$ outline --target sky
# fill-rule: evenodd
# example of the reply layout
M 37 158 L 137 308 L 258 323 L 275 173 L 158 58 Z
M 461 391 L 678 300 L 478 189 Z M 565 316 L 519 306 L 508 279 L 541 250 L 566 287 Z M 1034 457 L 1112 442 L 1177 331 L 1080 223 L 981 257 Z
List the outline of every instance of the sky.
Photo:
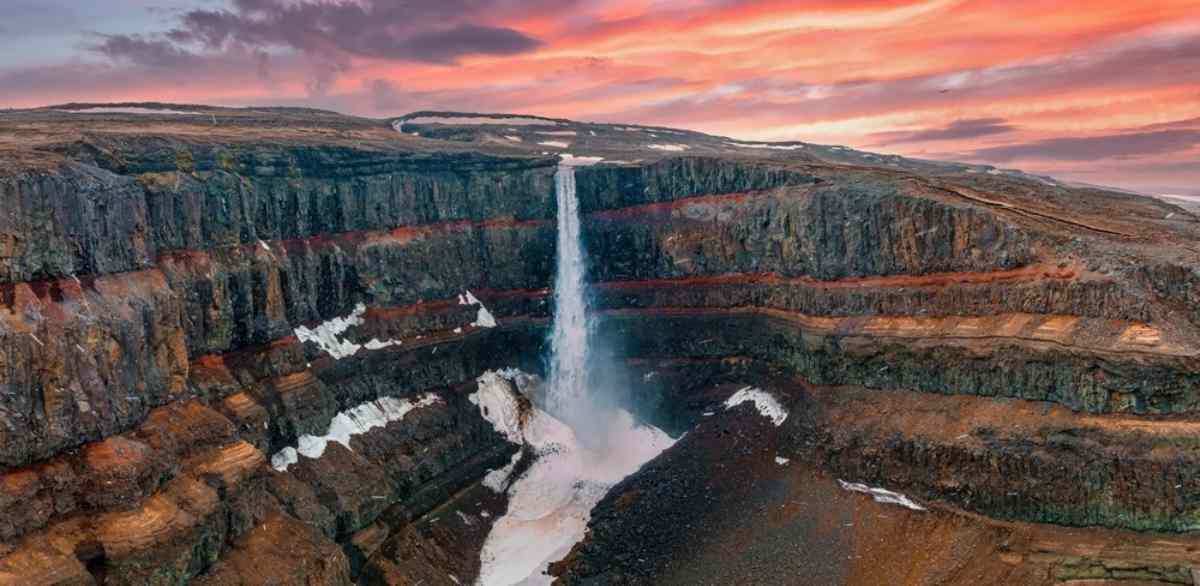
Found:
M 243 106 L 295 104 L 381 118 L 425 110 L 500 112 L 679 127 L 751 140 L 800 140 L 917 157 L 981 163 L 1150 193 L 1200 196 L 1200 0 L 99 0 L 0 0 L 0 107 L 21 108 L 68 102 L 155 101 Z

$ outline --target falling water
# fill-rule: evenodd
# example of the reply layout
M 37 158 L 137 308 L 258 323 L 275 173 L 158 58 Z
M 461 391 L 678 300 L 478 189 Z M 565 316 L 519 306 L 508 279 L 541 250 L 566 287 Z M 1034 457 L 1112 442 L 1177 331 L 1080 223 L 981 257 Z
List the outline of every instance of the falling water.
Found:
M 536 459 L 508 486 L 508 511 L 494 523 L 481 552 L 481 567 L 477 585 L 550 585 L 554 579 L 545 573 L 550 563 L 564 558 L 585 535 L 592 509 L 610 488 L 676 442 L 663 431 L 638 422 L 632 414 L 606 399 L 603 380 L 589 378 L 591 334 L 585 277 L 586 265 L 575 185 L 575 166 L 596 163 L 600 158 L 564 156 L 555 176 L 558 211 L 558 249 L 548 388 L 528 414 L 518 417 L 519 407 L 509 385 L 500 380 L 515 375 L 491 372 L 480 378 L 480 390 L 470 400 L 493 408 L 481 408 L 481 414 L 511 439 L 517 438 Z M 514 459 L 507 468 L 493 471 L 501 487 L 519 460 Z
M 554 302 L 554 319 L 551 337 L 551 351 L 548 392 L 546 399 L 548 412 L 570 421 L 586 395 L 588 386 L 588 356 L 590 332 L 585 286 L 585 253 L 581 238 L 581 231 L 575 180 L 575 168 L 569 162 L 560 165 L 555 175 L 555 184 L 558 208 L 557 263 Z

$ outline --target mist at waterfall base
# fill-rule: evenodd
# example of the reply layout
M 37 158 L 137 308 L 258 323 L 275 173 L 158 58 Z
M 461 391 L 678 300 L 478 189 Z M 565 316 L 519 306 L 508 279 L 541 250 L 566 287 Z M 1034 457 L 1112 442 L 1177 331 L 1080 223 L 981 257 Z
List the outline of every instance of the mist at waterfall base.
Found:
M 660 429 L 642 423 L 626 408 L 629 392 L 628 379 L 611 353 L 597 347 L 596 324 L 589 310 L 586 277 L 587 259 L 581 237 L 578 204 L 575 194 L 574 161 L 566 159 L 555 176 L 558 201 L 558 244 L 553 323 L 545 384 L 539 389 L 534 377 L 515 371 L 486 373 L 480 380 L 480 391 L 472 397 L 487 418 L 511 440 L 524 445 L 507 468 L 489 474 L 491 485 L 508 485 L 509 508 L 493 526 L 483 547 L 478 583 L 487 586 L 550 584 L 554 580 L 545 573 L 549 565 L 564 558 L 585 535 L 591 511 L 612 487 L 676 442 Z M 508 477 L 527 452 L 535 460 L 515 479 Z M 522 414 L 512 387 L 532 400 L 533 408 Z

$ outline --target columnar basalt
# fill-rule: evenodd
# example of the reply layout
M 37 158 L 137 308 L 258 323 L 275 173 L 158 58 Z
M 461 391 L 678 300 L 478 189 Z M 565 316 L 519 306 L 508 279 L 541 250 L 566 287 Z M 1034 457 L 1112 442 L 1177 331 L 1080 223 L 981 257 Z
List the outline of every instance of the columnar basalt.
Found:
M 487 471 L 504 466 L 518 448 L 492 429 L 468 398 L 481 372 L 509 367 L 542 372 L 556 249 L 555 158 L 524 142 L 494 140 L 487 126 L 415 126 L 426 138 L 397 133 L 389 123 L 306 110 L 218 110 L 224 123 L 213 128 L 209 116 L 79 115 L 61 111 L 26 111 L 0 115 L 0 128 L 35 129 L 34 138 L 0 153 L 0 326 L 0 584 L 333 584 L 473 578 L 479 556 L 433 525 L 449 509 L 486 524 L 478 505 L 503 509 L 503 496 L 479 488 Z M 1191 434 L 1200 404 L 1200 218 L 1155 200 L 923 162 L 855 163 L 822 147 L 746 154 L 717 137 L 681 132 L 682 154 L 649 150 L 639 130 L 579 124 L 578 153 L 605 159 L 576 171 L 581 224 L 602 336 L 639 372 L 630 391 L 640 403 L 659 406 L 663 427 L 681 431 L 697 423 L 738 383 L 763 385 L 791 406 L 792 418 L 761 441 L 819 473 L 887 486 L 928 502 L 1009 522 L 1087 526 L 1148 532 L 1192 532 L 1200 521 Z M 372 401 L 437 397 L 398 418 L 311 451 L 297 449 Z M 594 549 L 625 529 L 607 512 L 566 578 L 603 566 Z M 1099 554 L 1046 561 L 1064 577 L 1111 565 Z M 481 526 L 460 527 L 477 549 Z M 1156 533 L 1136 545 L 1150 553 Z M 479 321 L 481 305 L 497 322 Z

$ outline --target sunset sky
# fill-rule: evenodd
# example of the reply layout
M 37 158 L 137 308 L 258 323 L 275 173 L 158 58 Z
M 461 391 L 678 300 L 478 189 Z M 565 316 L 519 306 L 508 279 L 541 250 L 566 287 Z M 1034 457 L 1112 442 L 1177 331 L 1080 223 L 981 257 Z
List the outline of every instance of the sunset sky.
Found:
M 580 119 L 675 126 L 747 139 L 809 141 L 922 157 L 983 163 L 1149 192 L 1200 195 L 1200 0 L 332 0 L 0 0 L 0 107 L 29 107 L 73 101 L 159 101 L 237 105 L 305 105 L 371 116 L 391 116 L 424 109 L 526 113 Z

